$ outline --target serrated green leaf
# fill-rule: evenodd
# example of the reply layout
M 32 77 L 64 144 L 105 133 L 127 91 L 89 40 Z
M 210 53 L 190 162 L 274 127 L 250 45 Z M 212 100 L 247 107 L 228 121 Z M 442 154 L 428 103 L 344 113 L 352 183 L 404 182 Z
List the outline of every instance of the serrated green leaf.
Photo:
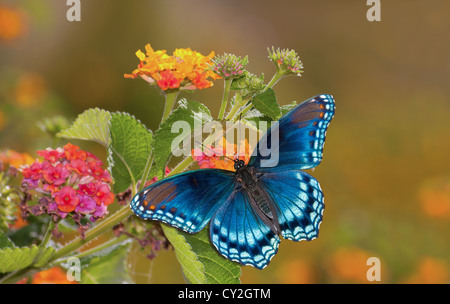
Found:
M 34 245 L 30 247 L 25 247 L 5 248 L 0 250 L 0 273 L 4 273 L 19 270 L 31 265 L 33 262 L 38 252 L 38 246 Z
M 141 178 L 148 159 L 151 153 L 152 133 L 140 121 L 126 113 L 113 113 L 110 122 L 111 143 L 108 149 L 110 154 L 109 161 L 113 165 L 112 170 L 112 175 L 115 181 L 114 188 L 115 193 L 119 193 L 125 191 L 133 182 L 135 183 Z
M 281 115 L 281 110 L 278 104 L 274 90 L 269 87 L 267 90 L 254 96 L 251 101 L 255 108 L 263 114 L 268 116 L 274 120 L 277 120 Z
M 109 125 L 111 117 L 111 113 L 107 111 L 96 108 L 94 109 L 89 109 L 80 114 L 75 121 L 69 128 L 62 131 L 57 134 L 58 137 L 73 139 L 89 140 L 97 142 L 107 147 L 110 143 Z
M 294 101 L 289 104 L 285 105 L 281 107 L 281 114 L 282 116 L 289 112 L 292 109 L 297 106 L 297 102 L 295 101 Z
M 81 283 L 88 284 L 112 284 L 133 283 L 129 275 L 126 260 L 129 249 L 129 244 L 125 244 L 117 247 L 107 254 L 95 257 L 89 260 L 89 264 L 81 269 Z
M 168 239 L 174 247 L 177 258 L 182 268 L 186 280 L 190 283 L 202 284 L 206 283 L 213 284 L 233 284 L 240 283 L 239 278 L 241 274 L 240 265 L 226 259 L 218 253 L 210 242 L 208 233 L 209 229 L 207 227 L 197 234 L 189 234 L 172 227 L 162 224 L 163 230 Z
M 165 235 L 174 248 L 176 256 L 182 268 L 185 278 L 189 283 L 202 284 L 206 283 L 207 279 L 205 273 L 205 268 L 203 264 L 199 261 L 197 255 L 192 251 L 192 247 L 186 242 L 186 238 L 182 234 L 182 232 L 177 229 L 161 223 L 161 226 Z
M 204 272 L 206 277 L 206 283 L 211 284 L 236 284 L 240 283 L 241 268 L 239 264 L 226 259 L 214 248 L 210 241 L 209 234 L 209 228 L 205 227 L 203 230 L 196 234 L 183 234 L 187 241 L 191 246 L 193 251 L 198 256 L 198 260 L 203 264 L 205 268 Z
M 180 142 L 184 139 L 180 137 L 180 133 L 172 133 L 172 125 L 176 122 L 186 122 L 189 124 L 191 132 L 193 132 L 195 127 L 200 126 L 205 122 L 212 120 L 211 114 L 208 108 L 202 104 L 194 101 L 190 101 L 183 99 L 178 102 L 178 106 L 161 125 L 159 129 L 155 132 L 153 144 L 153 153 L 157 167 L 160 171 L 165 167 L 172 153 L 171 149 L 174 139 Z M 185 137 L 189 135 L 193 133 L 188 133 Z
M 14 248 L 15 246 L 13 242 L 4 234 L 0 232 L 0 249 L 9 248 Z
M 258 123 L 261 121 L 271 122 L 272 120 L 272 118 L 263 114 L 259 111 L 257 109 L 253 109 L 249 111 L 241 118 L 244 120 L 248 121 L 252 121 L 256 123 Z

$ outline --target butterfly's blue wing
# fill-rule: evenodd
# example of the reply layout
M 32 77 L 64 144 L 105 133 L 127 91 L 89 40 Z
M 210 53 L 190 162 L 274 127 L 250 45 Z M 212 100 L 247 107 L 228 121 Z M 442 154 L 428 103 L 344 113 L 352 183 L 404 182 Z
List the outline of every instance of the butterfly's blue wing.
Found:
M 261 269 L 268 265 L 271 259 L 277 252 L 280 239 L 278 235 L 273 233 L 267 225 L 263 223 L 250 205 L 249 198 L 244 189 L 237 183 L 236 188 L 228 198 L 226 202 L 219 208 L 211 220 L 210 227 L 210 237 L 214 245 L 219 252 L 227 258 L 245 265 L 249 265 Z
M 234 187 L 234 172 L 216 169 L 202 169 L 183 173 L 164 179 L 149 186 L 142 191 L 132 199 L 130 206 L 135 214 L 144 219 L 158 220 L 181 229 L 190 233 L 195 233 L 204 228 L 219 207 L 225 202 L 232 192 Z
M 305 172 L 297 169 L 293 169 L 281 171 L 268 168 L 262 168 L 257 174 L 259 177 L 259 182 L 277 207 L 278 218 L 281 230 L 281 234 L 283 238 L 296 241 L 315 239 L 318 235 L 324 208 L 324 197 L 318 181 Z
M 333 97 L 330 95 L 319 95 L 305 101 L 294 108 L 285 115 L 262 136 L 249 162 L 249 166 L 260 167 L 274 167 L 281 169 L 286 166 L 290 168 L 301 169 L 311 169 L 318 165 L 322 159 L 323 149 L 327 128 L 334 115 L 335 105 Z

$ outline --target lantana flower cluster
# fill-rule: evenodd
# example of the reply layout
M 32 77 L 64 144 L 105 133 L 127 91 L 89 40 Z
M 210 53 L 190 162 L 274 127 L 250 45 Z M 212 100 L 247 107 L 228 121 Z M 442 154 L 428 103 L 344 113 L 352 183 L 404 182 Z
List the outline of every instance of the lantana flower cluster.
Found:
M 134 79 L 139 76 L 151 84 L 155 84 L 163 90 L 174 89 L 186 89 L 190 90 L 210 88 L 213 84 L 212 80 L 220 78 L 220 76 L 210 69 L 213 63 L 212 58 L 216 55 L 212 51 L 207 57 L 198 52 L 194 51 L 189 48 L 184 48 L 176 49 L 172 55 L 168 55 L 165 50 L 160 50 L 154 51 L 150 44 L 145 45 L 146 54 L 139 49 L 136 54 L 140 61 L 138 67 L 130 74 L 125 74 L 124 77 Z
M 192 149 L 191 154 L 194 161 L 196 161 L 200 168 L 213 168 L 226 170 L 231 171 L 235 171 L 234 166 L 234 159 L 238 158 L 242 160 L 247 164 L 251 156 L 252 151 L 253 151 L 247 139 L 244 139 L 240 141 L 239 145 L 234 144 L 227 141 L 224 136 L 218 143 L 217 145 L 208 147 L 204 149 Z
M 111 190 L 112 178 L 108 171 L 102 168 L 103 164 L 101 160 L 90 152 L 81 150 L 78 146 L 69 143 L 62 148 L 41 150 L 36 153 L 43 158 L 43 161 L 36 160 L 33 164 L 21 167 L 20 169 L 24 177 L 22 184 L 25 189 L 30 190 L 34 190 L 40 197 L 38 205 L 32 206 L 30 212 L 36 215 L 47 213 L 53 216 L 54 221 L 63 218 L 70 214 L 75 221 L 79 224 L 81 219 L 88 217 L 92 222 L 104 217 L 107 213 L 107 206 L 111 204 L 114 200 L 114 195 Z

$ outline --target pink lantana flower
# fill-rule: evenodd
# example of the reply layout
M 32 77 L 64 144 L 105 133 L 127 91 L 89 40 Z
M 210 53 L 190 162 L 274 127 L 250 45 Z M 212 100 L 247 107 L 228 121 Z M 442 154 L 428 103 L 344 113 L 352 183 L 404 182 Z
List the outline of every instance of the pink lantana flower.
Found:
M 91 222 L 102 218 L 108 213 L 107 206 L 114 202 L 115 197 L 111 190 L 112 178 L 109 172 L 102 168 L 103 164 L 96 156 L 89 152 L 81 150 L 78 146 L 69 143 L 62 148 L 41 150 L 36 153 L 45 159 L 42 161 L 36 160 L 33 164 L 20 167 L 23 177 L 22 186 L 32 194 L 38 195 L 39 205 L 22 207 L 35 215 L 47 213 L 56 221 L 69 215 L 78 223 L 82 235 L 89 225 L 81 225 L 81 219 L 87 217 Z

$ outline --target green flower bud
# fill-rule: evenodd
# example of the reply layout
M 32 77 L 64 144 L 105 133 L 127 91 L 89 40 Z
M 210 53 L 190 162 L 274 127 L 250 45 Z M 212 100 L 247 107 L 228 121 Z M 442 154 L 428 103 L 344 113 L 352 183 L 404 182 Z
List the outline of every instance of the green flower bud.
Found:
M 13 224 L 16 219 L 15 214 L 17 210 L 15 203 L 16 202 L 20 201 L 20 197 L 16 189 L 10 186 L 9 187 L 10 180 L 8 175 L 4 172 L 0 172 L 0 232 L 5 232 L 8 230 L 9 226 Z
M 55 137 L 57 133 L 69 127 L 69 123 L 65 117 L 61 116 L 52 116 L 54 117 L 49 117 L 45 118 L 42 120 L 37 122 L 38 127 L 43 131 L 48 133 L 50 136 Z
M 291 75 L 300 76 L 303 71 L 303 65 L 300 59 L 298 54 L 293 50 L 285 49 L 279 49 L 275 50 L 273 46 L 271 51 L 268 47 L 269 58 L 276 67 L 278 73 L 285 75 Z
M 213 59 L 214 63 L 212 68 L 215 73 L 226 79 L 239 77 L 244 73 L 246 65 L 248 64 L 248 55 L 242 58 L 232 54 L 225 54 L 221 56 L 217 56 Z

